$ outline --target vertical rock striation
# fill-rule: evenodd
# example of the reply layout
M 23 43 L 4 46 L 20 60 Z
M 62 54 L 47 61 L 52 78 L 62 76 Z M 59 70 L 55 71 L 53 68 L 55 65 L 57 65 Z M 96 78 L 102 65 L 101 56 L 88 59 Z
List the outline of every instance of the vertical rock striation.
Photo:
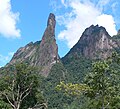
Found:
M 38 41 L 34 43 L 32 42 L 28 44 L 24 47 L 22 47 L 19 49 L 17 51 L 14 55 L 12 59 L 8 65 L 11 64 L 15 64 L 17 62 L 26 62 L 33 66 L 37 67 L 42 75 L 47 76 L 49 73 L 51 68 L 55 63 L 59 62 L 58 47 L 56 43 L 55 34 L 55 27 L 56 23 L 55 16 L 54 14 L 50 13 L 47 23 L 47 25 L 46 29 L 44 33 L 41 41 Z
M 38 66 L 43 66 L 44 68 L 45 69 L 42 69 L 42 73 L 43 71 L 45 75 L 48 75 L 50 68 L 51 70 L 52 65 L 56 63 L 58 61 L 59 61 L 58 51 L 58 47 L 56 43 L 55 34 L 55 27 L 56 23 L 55 16 L 54 14 L 50 13 L 47 24 L 47 27 L 42 38 L 39 49 L 38 53 L 39 52 L 37 60 L 38 60 L 40 61 L 36 61 L 35 65 Z
M 73 53 L 80 54 L 85 57 L 87 58 L 94 59 L 104 59 L 110 56 L 111 56 L 113 50 L 114 50 L 119 47 L 118 43 L 112 39 L 112 38 L 108 33 L 104 27 L 100 26 L 100 28 L 97 24 L 96 26 L 92 25 L 90 27 L 85 29 L 85 30 L 80 38 L 80 39 L 76 44 L 70 51 L 66 56 L 69 54 Z

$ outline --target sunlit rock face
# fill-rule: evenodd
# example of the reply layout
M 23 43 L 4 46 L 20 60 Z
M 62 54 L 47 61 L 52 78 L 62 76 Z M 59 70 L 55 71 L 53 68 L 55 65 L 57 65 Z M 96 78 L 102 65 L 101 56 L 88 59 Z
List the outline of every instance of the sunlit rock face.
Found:
M 83 56 L 87 58 L 94 59 L 104 59 L 110 56 L 111 56 L 113 49 L 118 48 L 118 43 L 116 41 L 112 40 L 112 38 L 108 33 L 104 27 L 96 25 L 97 26 L 92 25 L 88 28 L 86 28 L 76 45 L 72 48 L 68 54 L 73 53 L 81 54 Z
M 55 27 L 56 23 L 55 16 L 54 14 L 50 13 L 49 18 L 48 16 L 47 26 L 44 33 L 41 41 L 38 41 L 34 43 L 32 42 L 28 44 L 24 47 L 22 47 L 19 49 L 17 51 L 14 55 L 12 59 L 8 65 L 11 64 L 15 64 L 17 62 L 26 62 L 33 66 L 37 67 L 42 75 L 47 76 L 48 76 L 49 73 L 51 68 L 55 63 L 59 62 L 58 49 L 58 47 L 56 43 L 55 34 Z

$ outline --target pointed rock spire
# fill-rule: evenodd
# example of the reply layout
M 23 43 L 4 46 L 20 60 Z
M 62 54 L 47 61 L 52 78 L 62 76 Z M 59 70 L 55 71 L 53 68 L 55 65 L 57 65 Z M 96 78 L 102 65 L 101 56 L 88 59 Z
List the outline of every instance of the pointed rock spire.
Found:
M 45 68 L 41 71 L 46 75 L 48 75 L 48 74 L 50 70 L 53 65 L 54 64 L 58 61 L 59 61 L 58 51 L 58 47 L 56 43 L 55 34 L 55 26 L 56 24 L 55 15 L 51 13 L 50 14 L 48 18 L 47 27 L 42 38 L 42 40 L 40 44 L 39 50 L 40 54 L 39 52 L 39 58 L 38 56 L 39 62 L 37 64 L 44 67 Z
M 47 26 L 52 26 L 54 29 L 56 24 L 55 15 L 53 13 L 50 13 L 47 24 Z
M 55 16 L 54 14 L 50 13 L 49 18 L 48 16 L 47 26 L 44 33 L 41 41 L 34 43 L 27 44 L 25 47 L 22 47 L 18 50 L 17 51 L 14 55 L 12 59 L 8 65 L 11 64 L 15 64 L 17 62 L 27 62 L 31 65 L 37 67 L 39 70 L 40 68 L 40 73 L 45 76 L 47 76 L 49 73 L 51 68 L 55 63 L 59 62 L 58 47 L 56 43 L 55 34 L 55 27 L 56 23 Z

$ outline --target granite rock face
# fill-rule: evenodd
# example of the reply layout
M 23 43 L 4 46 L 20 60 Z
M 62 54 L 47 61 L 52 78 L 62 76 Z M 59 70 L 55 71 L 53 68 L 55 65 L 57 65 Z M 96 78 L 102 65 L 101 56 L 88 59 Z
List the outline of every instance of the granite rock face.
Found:
M 72 53 L 76 53 L 80 54 L 85 57 L 87 58 L 94 59 L 104 59 L 110 56 L 111 56 L 113 50 L 119 47 L 118 43 L 116 41 L 112 40 L 112 38 L 108 33 L 104 27 L 100 26 L 100 28 L 97 24 L 96 26 L 92 25 L 89 28 L 85 29 L 85 30 L 80 38 L 80 39 L 76 45 L 72 48 L 68 54 Z
M 39 69 L 40 73 L 46 77 L 49 74 L 50 70 L 55 63 L 60 62 L 60 59 L 58 53 L 58 47 L 56 43 L 55 34 L 55 27 L 56 23 L 55 16 L 54 14 L 50 13 L 47 23 L 47 26 L 44 33 L 41 41 L 34 42 L 36 43 L 31 42 L 24 47 L 22 47 L 19 49 L 17 51 L 14 55 L 10 62 L 6 65 L 14 64 L 18 62 L 26 62 L 33 66 L 37 67 Z M 88 28 L 86 28 L 79 40 L 74 46 L 68 53 L 64 58 L 64 59 L 69 55 L 71 54 L 80 55 L 86 58 L 91 59 L 104 59 L 110 56 L 111 56 L 112 52 L 118 50 L 116 51 L 120 51 L 120 44 L 119 31 L 118 34 L 116 36 L 112 37 L 110 36 L 104 27 L 96 25 L 97 26 L 92 25 Z
M 48 20 L 46 29 L 44 33 L 41 41 L 38 41 L 34 43 L 32 42 L 28 44 L 24 47 L 22 47 L 19 49 L 17 51 L 14 55 L 9 64 L 7 65 L 11 64 L 15 64 L 17 62 L 28 62 L 29 64 L 38 68 L 40 72 L 43 76 L 47 76 L 48 75 L 51 68 L 55 63 L 59 62 L 58 47 L 56 43 L 55 34 L 55 27 L 56 23 L 55 16 L 54 14 L 50 13 Z
M 58 47 L 56 43 L 55 34 L 55 28 L 56 22 L 54 14 L 51 13 L 49 16 L 47 24 L 47 27 L 42 38 L 39 48 L 38 52 L 39 52 L 37 59 L 38 61 L 35 62 L 35 65 L 38 66 L 42 66 L 45 68 L 41 70 L 43 71 L 41 72 L 44 72 L 45 76 L 46 74 L 47 76 L 49 71 L 53 65 L 54 64 L 58 62 L 59 62 L 58 49 Z

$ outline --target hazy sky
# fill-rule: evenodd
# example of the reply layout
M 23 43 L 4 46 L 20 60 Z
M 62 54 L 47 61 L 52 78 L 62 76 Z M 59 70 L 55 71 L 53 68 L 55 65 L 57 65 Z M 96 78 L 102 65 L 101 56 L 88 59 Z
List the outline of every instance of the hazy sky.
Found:
M 0 66 L 4 66 L 7 62 L 9 62 L 11 58 L 18 48 L 25 46 L 28 43 L 32 41 L 34 42 L 40 40 L 41 40 L 43 34 L 46 27 L 48 17 L 51 12 L 55 14 L 56 16 L 57 23 L 56 28 L 56 38 L 59 50 L 59 54 L 62 58 L 79 39 L 82 33 L 85 29 L 86 28 L 93 24 L 95 25 L 98 24 L 105 27 L 108 32 L 111 36 L 115 35 L 120 27 L 120 0 L 0 0 L 0 48 L 1 46 L 0 53 Z

